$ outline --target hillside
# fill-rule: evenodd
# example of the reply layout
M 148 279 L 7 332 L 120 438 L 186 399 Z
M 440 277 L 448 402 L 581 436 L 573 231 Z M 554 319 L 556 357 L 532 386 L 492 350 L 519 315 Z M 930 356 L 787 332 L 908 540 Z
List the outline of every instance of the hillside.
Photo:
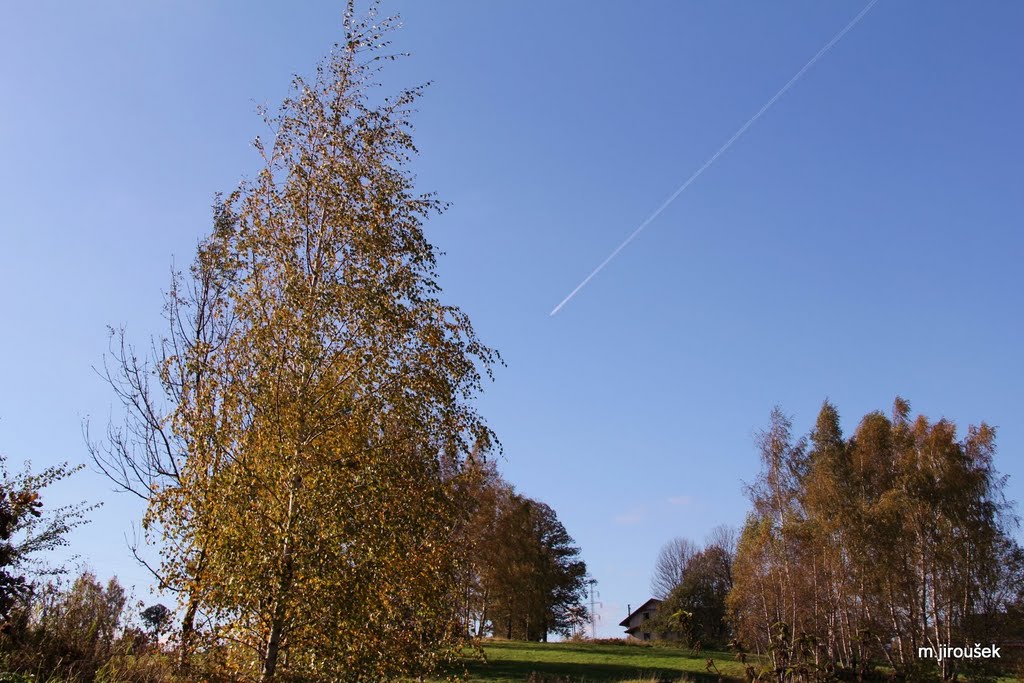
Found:
M 507 641 L 486 641 L 483 646 L 485 661 L 467 659 L 466 666 L 470 681 L 477 683 L 516 683 L 528 681 L 543 683 L 612 682 L 666 680 L 676 681 L 684 676 L 692 680 L 718 681 L 719 676 L 707 673 L 707 658 L 712 658 L 724 678 L 742 681 L 744 666 L 733 660 L 731 653 L 706 651 L 699 656 L 693 655 L 689 650 L 670 646 L 572 642 L 546 643 Z

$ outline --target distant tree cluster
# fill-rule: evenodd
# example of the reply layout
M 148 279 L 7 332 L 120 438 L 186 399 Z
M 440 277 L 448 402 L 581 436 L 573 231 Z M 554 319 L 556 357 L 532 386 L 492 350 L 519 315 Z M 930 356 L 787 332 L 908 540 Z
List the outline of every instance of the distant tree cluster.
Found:
M 662 602 L 659 608 L 654 629 L 661 634 L 671 634 L 691 646 L 722 647 L 728 642 L 730 633 L 727 622 L 726 599 L 733 585 L 732 570 L 736 544 L 736 532 L 726 527 L 718 527 L 712 533 L 702 549 L 683 537 L 668 542 L 660 552 L 652 582 L 652 591 Z
M 995 429 L 983 423 L 958 438 L 953 422 L 911 416 L 908 402 L 897 398 L 890 416 L 869 412 L 849 438 L 841 433 L 837 408 L 826 402 L 808 439 L 794 439 L 789 419 L 778 409 L 772 415 L 771 426 L 758 437 L 763 470 L 748 490 L 753 506 L 741 536 L 732 572 L 734 585 L 728 602 L 738 642 L 769 656 L 777 679 L 822 679 L 845 672 L 858 677 L 868 676 L 874 664 L 883 664 L 897 675 L 912 678 L 933 674 L 949 681 L 966 672 L 977 676 L 986 673 L 984 661 L 933 660 L 919 655 L 918 647 L 995 642 L 1024 632 L 1024 554 L 1010 534 L 1016 521 L 1003 494 L 1005 479 L 994 470 Z
M 587 586 L 587 569 L 573 540 L 550 506 L 519 494 L 497 474 L 491 463 L 476 466 L 472 498 L 474 505 L 469 523 L 465 529 L 465 555 L 463 593 L 463 623 L 477 636 L 490 634 L 510 639 L 546 641 L 550 634 L 569 635 L 579 629 L 588 617 L 583 601 Z
M 720 526 L 702 549 L 686 539 L 675 538 L 661 549 L 652 578 L 652 593 L 661 600 L 656 629 L 693 645 L 730 645 L 743 662 L 750 653 L 768 658 L 769 669 L 747 668 L 750 677 L 808 681 L 876 675 L 879 666 L 902 678 L 955 680 L 961 674 L 980 680 L 1013 666 L 1014 650 L 1009 647 L 999 660 L 961 660 L 922 656 L 920 648 L 1015 642 L 1024 631 L 1024 552 L 1012 536 L 1019 522 L 1004 494 L 1006 480 L 994 468 L 995 429 L 983 423 L 959 438 L 953 422 L 911 416 L 909 403 L 897 397 L 890 417 L 875 411 L 863 417 L 852 436 L 843 436 L 836 407 L 826 401 L 809 436 L 795 439 L 789 419 L 778 408 L 772 412 L 770 427 L 756 437 L 763 469 L 747 489 L 752 505 L 740 537 Z

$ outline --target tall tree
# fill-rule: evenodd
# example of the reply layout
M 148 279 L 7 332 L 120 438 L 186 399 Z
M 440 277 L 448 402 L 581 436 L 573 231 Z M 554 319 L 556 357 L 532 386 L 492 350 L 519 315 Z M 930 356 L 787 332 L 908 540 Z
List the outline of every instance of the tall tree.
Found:
M 493 627 L 491 620 L 496 596 L 494 591 L 507 567 L 502 566 L 500 556 L 502 549 L 498 532 L 498 521 L 515 496 L 513 488 L 499 474 L 493 461 L 473 453 L 461 482 L 460 497 L 467 509 L 464 523 L 455 528 L 461 550 L 460 577 L 462 588 L 462 623 L 466 633 L 480 638 Z
M 162 432 L 144 424 L 143 445 L 156 444 L 159 458 L 136 458 L 157 473 L 143 494 L 150 502 L 144 524 L 160 540 L 160 582 L 182 593 L 189 612 L 203 614 L 204 638 L 231 675 L 271 682 L 286 677 L 348 681 L 381 680 L 424 673 L 459 650 L 456 528 L 462 510 L 456 499 L 465 455 L 474 442 L 488 448 L 494 437 L 469 402 L 498 356 L 478 340 L 466 314 L 439 301 L 435 252 L 423 234 L 423 221 L 445 207 L 430 195 L 415 194 L 408 164 L 414 152 L 409 115 L 421 87 L 375 103 L 369 98 L 391 20 L 356 19 L 350 3 L 345 19 L 346 38 L 308 81 L 299 77 L 277 113 L 265 115 L 273 142 L 256 142 L 264 168 L 219 206 L 213 234 L 200 246 L 194 277 L 214 282 L 212 304 L 175 299 L 209 321 L 213 337 L 191 334 L 181 346 L 170 345 L 159 372 L 172 372 L 173 405 L 159 420 L 174 446 L 167 450 Z M 129 450 L 116 448 L 110 460 L 120 466 Z M 132 468 L 125 479 L 147 481 Z M 128 397 L 143 393 L 129 384 Z
M 534 501 L 531 506 L 535 523 L 534 530 L 536 541 L 540 548 L 539 585 L 541 600 L 539 610 L 540 622 L 539 633 L 540 639 L 546 641 L 550 632 L 567 636 L 582 614 L 582 602 L 585 596 L 588 576 L 586 564 L 580 559 L 581 551 L 551 507 L 544 503 Z

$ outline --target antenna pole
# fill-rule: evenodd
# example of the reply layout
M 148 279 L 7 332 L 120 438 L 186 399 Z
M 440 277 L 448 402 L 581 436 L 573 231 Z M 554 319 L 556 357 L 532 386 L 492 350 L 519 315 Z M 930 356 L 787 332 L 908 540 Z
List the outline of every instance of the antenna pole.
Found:
M 596 604 L 602 604 L 595 601 L 595 596 L 600 594 L 597 594 L 594 588 L 597 582 L 595 578 L 590 578 L 588 581 L 590 596 L 590 612 L 591 624 L 592 638 L 596 640 L 597 636 L 596 633 L 596 623 L 597 617 L 595 607 Z

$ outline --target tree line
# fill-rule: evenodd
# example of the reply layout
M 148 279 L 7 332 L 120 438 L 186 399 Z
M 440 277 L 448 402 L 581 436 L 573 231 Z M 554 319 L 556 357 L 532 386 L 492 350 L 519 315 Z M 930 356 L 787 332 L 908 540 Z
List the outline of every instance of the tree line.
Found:
M 879 675 L 880 665 L 900 678 L 953 680 L 962 675 L 980 679 L 1012 666 L 1015 642 L 1024 631 L 1024 552 L 1013 536 L 1018 524 L 1012 502 L 1005 498 L 1006 479 L 994 469 L 995 429 L 984 423 L 959 436 L 953 422 L 912 416 L 908 402 L 897 397 L 889 416 L 877 410 L 864 416 L 851 436 L 844 436 L 836 407 L 826 401 L 807 437 L 795 438 L 790 419 L 778 408 L 772 413 L 770 426 L 756 437 L 762 470 L 746 490 L 752 505 L 730 563 L 719 563 L 721 582 L 706 559 L 714 544 L 699 552 L 685 543 L 665 547 L 653 584 L 667 599 L 663 625 L 691 641 L 705 637 L 720 645 L 729 642 L 739 655 L 760 654 L 768 664 L 764 671 L 752 666 L 748 674 L 780 680 L 827 680 L 838 677 L 865 678 Z M 999 659 L 941 659 L 921 655 L 944 646 L 973 647 L 975 643 L 1009 645 Z M 701 616 L 722 613 L 722 619 L 708 628 Z

